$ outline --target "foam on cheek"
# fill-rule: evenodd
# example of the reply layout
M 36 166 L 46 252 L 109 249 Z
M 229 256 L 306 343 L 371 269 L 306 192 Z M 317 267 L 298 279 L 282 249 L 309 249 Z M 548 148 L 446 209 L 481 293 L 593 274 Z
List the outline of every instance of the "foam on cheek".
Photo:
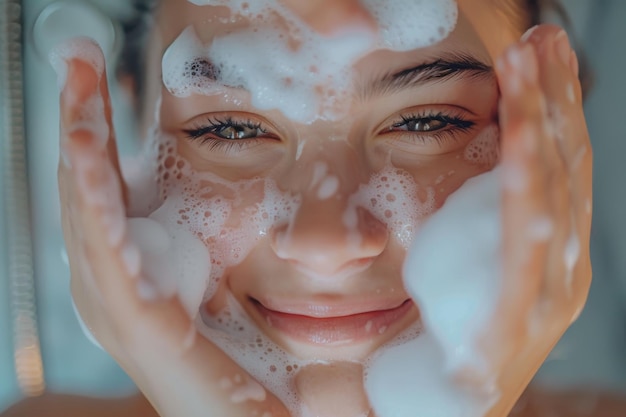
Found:
M 360 240 L 360 235 L 358 231 L 358 207 L 366 210 L 387 227 L 390 233 L 394 235 L 404 248 L 408 248 L 415 232 L 416 227 L 420 219 L 435 211 L 435 192 L 432 188 L 426 189 L 426 199 L 422 202 L 419 197 L 419 188 L 410 173 L 390 166 L 388 166 L 379 172 L 373 175 L 368 183 L 360 186 L 357 192 L 351 196 L 343 216 L 344 224 L 352 233 L 355 240 Z
M 499 139 L 500 131 L 497 125 L 493 124 L 488 127 L 471 141 L 465 149 L 464 154 L 464 159 L 469 162 L 474 164 L 490 166 L 494 166 L 499 159 L 500 154 Z
M 176 153 L 175 139 L 164 134 L 160 133 L 155 139 L 155 147 L 157 154 L 157 186 L 159 190 L 158 199 L 162 202 L 159 208 L 150 214 L 150 218 L 164 226 L 171 235 L 178 230 L 184 230 L 203 242 L 212 262 L 211 275 L 205 294 L 206 300 L 212 297 L 226 268 L 242 261 L 259 240 L 263 236 L 276 224 L 287 223 L 300 204 L 300 196 L 280 191 L 272 179 L 252 179 L 233 182 L 225 180 L 209 172 L 198 172 L 192 169 L 189 163 Z
M 477 349 L 478 338 L 494 313 L 500 289 L 499 278 L 501 270 L 500 189 L 499 168 L 466 182 L 457 192 L 449 196 L 445 204 L 422 225 L 408 254 L 404 269 L 405 288 L 420 307 L 425 333 L 409 345 L 383 352 L 372 363 L 366 387 L 375 410 L 381 415 L 410 416 L 418 408 L 422 416 L 481 417 L 495 399 L 495 395 L 477 396 L 464 391 L 450 383 L 450 373 L 462 369 L 475 369 L 484 374 L 490 372 L 485 367 L 486 361 Z
M 207 314 L 197 321 L 197 327 L 202 334 L 217 345 L 264 386 L 280 399 L 295 417 L 300 414 L 300 406 L 293 380 L 298 371 L 314 361 L 298 360 L 267 338 L 254 324 L 234 299 L 229 298 L 228 307 L 215 316 Z
M 164 84 L 173 95 L 184 96 L 194 93 L 209 95 L 216 94 L 225 86 L 244 87 L 251 95 L 252 104 L 259 109 L 277 109 L 294 121 L 309 123 L 317 119 L 338 119 L 348 110 L 342 103 L 349 97 L 349 89 L 352 84 L 352 66 L 363 56 L 375 49 L 382 48 L 405 51 L 431 45 L 447 37 L 456 25 L 458 10 L 455 0 L 429 1 L 397 1 L 392 3 L 372 0 L 364 3 L 381 28 L 378 36 L 366 29 L 346 28 L 340 36 L 330 37 L 320 35 L 304 24 L 279 2 L 269 0 L 250 2 L 219 0 L 193 0 L 197 5 L 219 5 L 229 7 L 234 15 L 248 19 L 250 26 L 213 38 L 211 45 L 202 45 L 192 28 L 186 29 L 168 49 L 162 61 Z M 406 16 L 412 11 L 412 20 L 407 21 Z

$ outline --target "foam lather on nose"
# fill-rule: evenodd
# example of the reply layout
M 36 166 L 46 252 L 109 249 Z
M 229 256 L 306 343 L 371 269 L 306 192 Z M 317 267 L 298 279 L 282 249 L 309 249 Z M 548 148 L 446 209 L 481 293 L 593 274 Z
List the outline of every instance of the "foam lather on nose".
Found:
M 443 207 L 422 225 L 413 242 L 404 267 L 404 280 L 406 289 L 419 306 L 424 326 L 424 334 L 408 344 L 383 351 L 373 360 L 369 368 L 366 389 L 371 402 L 378 415 L 386 417 L 413 416 L 418 409 L 421 417 L 481 417 L 494 401 L 497 393 L 478 394 L 465 391 L 451 382 L 452 374 L 461 369 L 473 369 L 482 374 L 488 373 L 485 359 L 477 346 L 478 340 L 494 313 L 500 289 L 501 262 L 500 189 L 498 169 L 469 180 L 455 193 L 449 197 Z
M 375 33 L 366 28 L 346 27 L 337 36 L 331 37 L 319 34 L 303 23 L 278 1 L 264 0 L 249 2 L 218 0 L 193 0 L 196 5 L 228 6 L 234 15 L 250 22 L 246 27 L 214 37 L 209 45 L 203 45 L 192 28 L 187 28 L 168 49 L 162 62 L 164 84 L 173 95 L 182 96 L 197 94 L 214 95 L 225 87 L 241 87 L 250 92 L 252 104 L 259 109 L 278 109 L 295 122 L 310 123 L 317 119 L 336 119 L 348 110 L 341 104 L 349 97 L 348 92 L 353 83 L 352 68 L 357 61 L 371 51 L 382 48 L 400 51 L 406 51 L 431 45 L 446 38 L 455 27 L 458 15 L 457 3 L 453 0 L 397 0 L 393 2 L 370 0 L 363 3 L 378 22 L 379 32 Z

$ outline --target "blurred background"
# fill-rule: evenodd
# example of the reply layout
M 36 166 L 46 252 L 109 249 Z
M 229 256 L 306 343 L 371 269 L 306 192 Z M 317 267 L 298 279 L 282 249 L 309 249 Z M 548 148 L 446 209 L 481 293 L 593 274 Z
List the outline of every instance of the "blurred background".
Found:
M 122 34 L 115 22 L 129 13 L 130 0 L 78 0 L 56 1 L 40 0 L 0 1 L 0 5 L 10 7 L 0 11 L 8 19 L 11 3 L 22 4 L 22 22 L 24 67 L 21 71 L 24 83 L 27 165 L 27 177 L 15 178 L 15 166 L 5 146 L 0 157 L 0 169 L 4 183 L 0 199 L 0 337 L 0 412 L 23 396 L 18 383 L 14 361 L 16 336 L 12 327 L 11 302 L 15 306 L 18 297 L 25 316 L 26 329 L 29 325 L 28 316 L 34 316 L 33 304 L 37 307 L 36 319 L 38 327 L 46 386 L 50 391 L 102 396 L 123 396 L 134 392 L 133 384 L 108 355 L 87 340 L 74 314 L 69 291 L 69 270 L 62 240 L 56 179 L 56 166 L 58 158 L 58 95 L 55 76 L 45 57 L 52 39 L 49 35 L 51 29 L 73 30 L 99 38 L 110 56 L 118 52 Z M 626 79 L 626 0 L 561 0 L 573 22 L 569 31 L 586 53 L 593 75 L 593 83 L 585 107 L 595 155 L 592 255 L 594 279 L 587 305 L 581 316 L 556 347 L 535 379 L 535 383 L 561 388 L 592 387 L 626 393 Z M 20 213 L 24 219 L 30 219 L 33 239 L 32 264 L 28 250 L 21 254 L 12 250 L 20 224 L 6 218 L 19 195 L 6 184 L 20 184 L 20 180 L 31 184 L 27 195 L 32 203 L 30 217 L 27 212 Z M 9 266 L 21 263 L 34 266 L 35 301 L 12 289 L 9 280 Z M 7 80 L 6 54 L 11 53 L 4 49 L 0 53 L 0 74 Z M 131 112 L 116 111 L 117 126 L 131 125 L 125 119 Z M 0 40 L 9 41 L 16 29 L 0 25 L 3 35 Z M 114 90 L 114 99 L 124 105 L 119 92 Z M 6 88 L 0 92 L 0 99 L 8 96 Z

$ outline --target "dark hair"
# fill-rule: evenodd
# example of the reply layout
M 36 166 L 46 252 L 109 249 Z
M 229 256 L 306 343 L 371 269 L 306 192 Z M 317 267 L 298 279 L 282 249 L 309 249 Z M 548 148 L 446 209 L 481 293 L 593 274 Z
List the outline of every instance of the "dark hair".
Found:
M 161 0 L 132 0 L 135 12 L 131 18 L 123 21 L 121 25 L 125 36 L 123 49 L 119 58 L 118 71 L 118 76 L 129 76 L 133 80 L 134 96 L 137 100 L 136 106 L 141 108 L 144 95 L 144 89 L 143 74 L 145 73 L 146 55 L 147 50 L 146 46 L 147 40 L 153 20 L 153 13 Z M 522 32 L 536 25 L 549 20 L 556 21 L 564 27 L 570 36 L 572 44 L 578 55 L 580 64 L 580 79 L 585 96 L 591 85 L 591 77 L 587 60 L 574 33 L 572 24 L 565 9 L 558 0 L 497 0 L 515 27 L 519 27 Z

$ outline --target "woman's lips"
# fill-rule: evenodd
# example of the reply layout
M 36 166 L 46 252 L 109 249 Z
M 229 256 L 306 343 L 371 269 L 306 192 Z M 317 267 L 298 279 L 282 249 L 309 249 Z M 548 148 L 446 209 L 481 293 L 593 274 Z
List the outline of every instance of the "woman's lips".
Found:
M 268 326 L 284 333 L 295 340 L 322 345 L 332 345 L 356 343 L 383 335 L 393 324 L 401 320 L 413 308 L 413 303 L 409 298 L 396 307 L 385 309 L 371 310 L 345 315 L 332 315 L 333 308 L 326 309 L 322 306 L 313 310 L 321 311 L 328 310 L 328 314 L 323 315 L 318 313 L 313 315 L 296 314 L 273 310 L 266 307 L 256 299 L 252 299 L 252 303 L 259 313 L 265 320 Z

